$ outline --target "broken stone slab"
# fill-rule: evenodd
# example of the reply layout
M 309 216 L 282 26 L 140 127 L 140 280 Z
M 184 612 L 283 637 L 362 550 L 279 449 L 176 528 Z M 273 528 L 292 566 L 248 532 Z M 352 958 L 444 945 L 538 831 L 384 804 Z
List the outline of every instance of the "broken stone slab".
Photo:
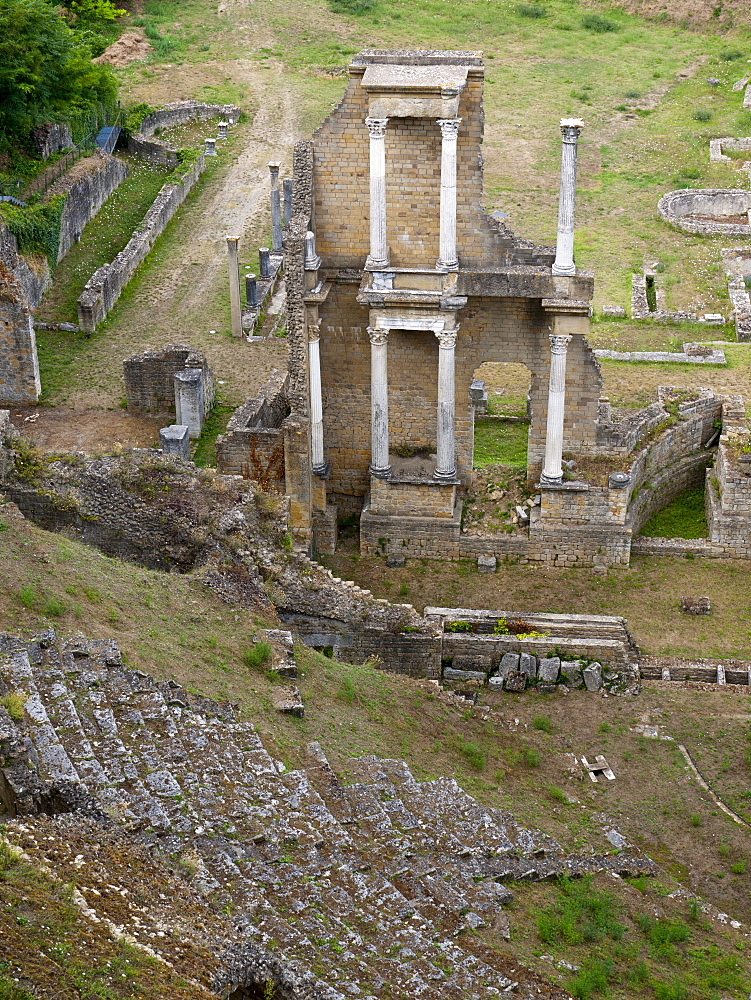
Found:
M 625 312 L 625 308 L 621 306 L 609 305 L 603 305 L 602 310 L 602 315 L 605 316 L 617 318 L 624 318 L 626 314 Z
M 583 678 L 587 691 L 599 691 L 602 685 L 602 668 L 600 663 L 594 663 L 587 666 L 583 672 Z
M 540 658 L 538 670 L 538 680 L 545 684 L 553 684 L 557 681 L 561 665 L 559 657 L 555 656 L 548 658 Z
M 565 676 L 567 684 L 569 688 L 581 688 L 583 684 L 583 678 L 580 660 L 574 661 L 562 661 L 560 665 L 561 675 Z
M 711 602 L 709 597 L 686 596 L 681 598 L 681 609 L 683 613 L 695 615 L 706 615 L 711 613 Z
M 406 562 L 406 557 L 403 555 L 391 554 L 386 557 L 386 566 L 390 568 L 401 568 L 405 566 Z
M 160 447 L 164 454 L 174 455 L 186 461 L 190 459 L 190 445 L 189 426 L 182 424 L 175 424 L 160 428 L 159 435 Z
M 493 659 L 490 655 L 478 654 L 458 654 L 453 657 L 452 664 L 452 668 L 457 670 L 472 671 L 481 671 L 487 674 L 492 668 Z
M 505 677 L 498 674 L 491 676 L 488 680 L 488 686 L 490 689 L 498 691 L 503 689 L 504 683 L 506 679 Z
M 495 555 L 479 555 L 477 561 L 478 573 L 493 573 L 496 571 L 497 561 Z
M 510 671 L 505 680 L 505 687 L 507 691 L 519 693 L 524 691 L 526 686 L 528 676 L 526 672 L 519 670 L 521 671 Z
M 537 659 L 533 654 L 525 653 L 521 653 L 519 661 L 519 670 L 524 673 L 531 680 L 537 676 Z
M 472 681 L 478 681 L 484 684 L 486 680 L 486 674 L 482 671 L 455 669 L 451 667 L 445 667 L 443 673 L 443 677 L 444 681 L 459 681 L 463 682 Z
M 498 673 L 502 678 L 506 678 L 510 672 L 519 670 L 520 657 L 519 654 L 508 652 L 501 657 Z
M 556 684 L 551 682 L 540 682 L 538 679 L 537 690 L 540 693 L 547 694 L 551 694 L 556 692 Z
M 280 713 L 289 714 L 299 718 L 304 717 L 304 706 L 299 689 L 294 684 L 287 687 L 276 687 L 272 689 L 271 697 L 274 709 Z

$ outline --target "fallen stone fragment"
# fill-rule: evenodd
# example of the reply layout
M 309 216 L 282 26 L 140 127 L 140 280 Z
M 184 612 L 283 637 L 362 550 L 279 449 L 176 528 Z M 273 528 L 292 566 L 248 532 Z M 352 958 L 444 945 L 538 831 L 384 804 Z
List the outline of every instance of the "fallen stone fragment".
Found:
M 296 686 L 292 685 L 291 686 L 282 688 L 278 687 L 272 689 L 272 704 L 275 710 L 281 713 L 294 715 L 299 718 L 304 717 L 304 705 L 299 690 Z
M 587 691 L 599 691 L 602 685 L 602 668 L 600 663 L 594 663 L 587 666 L 583 672 L 583 678 Z

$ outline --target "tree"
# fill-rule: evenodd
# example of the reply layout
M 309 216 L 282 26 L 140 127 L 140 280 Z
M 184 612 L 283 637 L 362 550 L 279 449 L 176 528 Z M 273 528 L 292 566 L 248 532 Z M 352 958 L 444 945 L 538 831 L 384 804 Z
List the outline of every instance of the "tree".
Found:
M 0 0 L 0 149 L 24 141 L 33 126 L 83 110 L 97 102 L 111 102 L 117 94 L 117 85 L 109 67 L 92 64 L 90 50 L 78 41 L 65 20 L 62 12 L 44 0 Z

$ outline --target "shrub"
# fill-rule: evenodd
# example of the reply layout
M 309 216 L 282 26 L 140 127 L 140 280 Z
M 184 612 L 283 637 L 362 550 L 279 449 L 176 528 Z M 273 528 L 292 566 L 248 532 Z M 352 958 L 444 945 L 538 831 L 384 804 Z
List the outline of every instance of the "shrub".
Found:
M 552 724 L 550 719 L 547 716 L 541 715 L 539 716 L 535 716 L 532 723 L 534 729 L 548 734 L 552 732 Z
M 743 50 L 733 49 L 724 49 L 720 51 L 719 56 L 720 60 L 728 62 L 742 58 L 744 54 Z
M 486 762 L 486 755 L 482 750 L 475 742 L 460 740 L 458 746 L 460 751 L 470 765 L 476 770 L 480 771 L 484 769 Z
M 547 13 L 547 9 L 542 5 L 522 3 L 517 5 L 516 12 L 519 16 L 534 19 L 538 19 L 544 17 Z
M 336 698 L 341 701 L 349 705 L 353 704 L 356 699 L 356 690 L 350 677 L 346 676 L 343 679 L 337 692 Z
M 581 24 L 584 29 L 592 31 L 596 33 L 603 33 L 619 31 L 620 27 L 616 22 L 597 14 L 587 14 L 582 19 Z
M 731 867 L 731 872 L 734 874 L 738 874 L 740 875 L 745 874 L 746 868 L 745 861 L 735 862 Z
M 67 606 L 63 601 L 53 595 L 43 604 L 41 610 L 43 615 L 50 617 L 61 617 L 67 612 Z
M 549 786 L 547 790 L 552 799 L 563 804 L 569 804 L 569 801 L 564 791 L 556 786 Z
M 593 888 L 591 874 L 577 880 L 565 878 L 560 882 L 558 899 L 538 917 L 537 934 L 544 943 L 576 945 L 600 941 L 606 937 L 619 941 L 623 935 L 625 928 L 618 920 L 619 911 L 614 897 L 610 893 Z
M 692 827 L 699 827 L 702 823 L 702 817 L 698 814 L 693 814 L 690 818 L 690 823 Z
M 525 748 L 522 754 L 523 763 L 530 767 L 538 767 L 540 763 L 540 756 L 539 752 L 532 748 Z
M 21 605 L 28 610 L 33 609 L 37 601 L 37 595 L 35 589 L 29 585 L 21 588 L 17 595 L 17 598 Z
M 329 0 L 330 7 L 335 13 L 357 15 L 367 13 L 371 11 L 375 8 L 376 4 L 375 0 Z
M 242 657 L 243 663 L 250 668 L 255 669 L 259 668 L 266 664 L 270 658 L 272 651 L 271 647 L 267 642 L 259 641 L 251 647 L 243 652 Z
M 613 971 L 614 966 L 611 961 L 589 956 L 583 962 L 570 984 L 571 993 L 579 1000 L 586 1000 L 597 995 L 604 995 L 608 993 L 608 980 Z
M 10 692 L 0 698 L 0 702 L 13 720 L 19 721 L 23 718 L 24 710 L 24 705 L 27 695 L 14 692 Z
M 695 110 L 692 114 L 693 119 L 699 122 L 707 122 L 711 120 L 712 114 L 709 110 L 700 108 Z

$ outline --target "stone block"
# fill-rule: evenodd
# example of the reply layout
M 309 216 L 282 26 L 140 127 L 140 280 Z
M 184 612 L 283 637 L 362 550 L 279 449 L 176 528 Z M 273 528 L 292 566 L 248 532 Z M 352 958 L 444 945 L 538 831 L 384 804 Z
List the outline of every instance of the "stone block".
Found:
M 564 675 L 566 679 L 565 683 L 572 689 L 582 688 L 583 682 L 583 678 L 580 660 L 574 661 L 562 661 L 560 665 L 561 675 Z
M 531 680 L 537 676 L 537 659 L 533 654 L 521 653 L 519 661 L 519 670 L 525 673 L 526 676 Z
M 681 609 L 683 613 L 694 615 L 708 615 L 711 611 L 711 602 L 709 597 L 704 597 L 686 596 L 681 598 Z
M 496 570 L 497 561 L 495 556 L 491 555 L 479 555 L 477 561 L 478 573 L 494 573 Z
M 443 671 L 443 677 L 444 681 L 457 681 L 461 682 L 478 681 L 484 684 L 486 680 L 486 674 L 482 671 L 456 669 L 451 667 L 446 667 Z
M 503 678 L 507 677 L 510 672 L 519 670 L 519 663 L 520 659 L 519 654 L 508 652 L 501 657 L 498 674 Z
M 537 691 L 540 693 L 544 693 L 548 694 L 556 692 L 556 684 L 552 682 L 538 682 L 537 687 Z
M 594 663 L 587 666 L 583 672 L 583 678 L 587 691 L 598 691 L 602 685 L 602 668 L 600 663 Z
M 603 305 L 602 310 L 602 315 L 610 317 L 622 318 L 626 315 L 624 307 L 611 305 Z
M 284 714 L 290 714 L 299 718 L 304 717 L 304 707 L 301 695 L 299 690 L 296 686 L 292 685 L 288 687 L 280 687 L 272 689 L 272 704 L 275 710 Z
M 505 681 L 505 677 L 497 673 L 488 679 L 488 687 L 493 690 L 502 690 Z
M 553 684 L 557 681 L 561 665 L 559 657 L 552 657 L 548 658 L 541 658 L 539 662 L 538 675 L 538 680 L 544 684 Z
M 406 562 L 406 555 L 389 554 L 386 559 L 386 566 L 390 568 L 400 568 L 405 566 Z
M 190 438 L 198 438 L 201 434 L 204 418 L 204 394 L 203 373 L 200 368 L 191 368 L 175 373 L 174 378 L 175 404 L 178 424 L 188 425 Z
M 505 686 L 506 690 L 519 693 L 525 690 L 528 675 L 523 671 L 513 671 L 506 677 Z
M 453 669 L 466 670 L 481 671 L 487 674 L 492 668 L 493 659 L 491 655 L 477 654 L 458 654 L 453 657 L 452 665 Z
M 181 424 L 173 424 L 160 429 L 159 434 L 160 446 L 164 454 L 175 455 L 182 459 L 186 460 L 190 460 L 190 446 L 189 429 L 187 425 Z

